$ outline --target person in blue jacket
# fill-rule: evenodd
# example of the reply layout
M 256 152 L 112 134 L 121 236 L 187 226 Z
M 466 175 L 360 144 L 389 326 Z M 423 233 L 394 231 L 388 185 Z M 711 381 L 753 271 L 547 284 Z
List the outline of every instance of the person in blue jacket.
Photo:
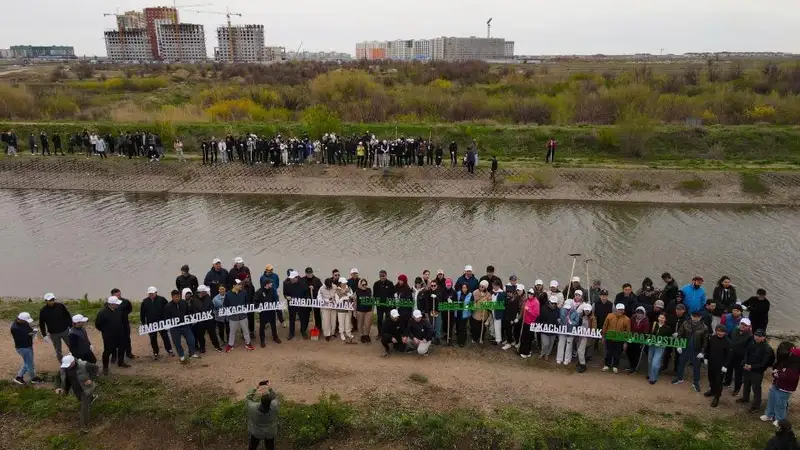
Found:
M 278 275 L 274 272 L 274 268 L 272 264 L 267 264 L 263 273 L 260 278 L 260 287 L 264 288 L 267 279 L 271 279 L 273 292 L 276 299 L 281 298 L 278 294 L 280 285 L 280 280 Z M 282 327 L 286 328 L 286 324 L 284 319 L 284 315 L 282 310 L 277 310 L 277 318 L 280 323 Z M 287 272 L 287 277 L 291 270 L 290 268 Z
M 472 265 L 467 265 L 464 270 L 464 274 L 457 279 L 455 288 L 456 292 L 460 291 L 462 285 L 466 284 L 470 293 L 478 289 L 479 281 L 474 275 Z
M 691 283 L 681 288 L 681 291 L 684 295 L 684 303 L 686 306 L 689 313 L 691 314 L 696 311 L 700 311 L 704 309 L 706 304 L 706 294 L 703 286 L 704 278 L 698 275 L 693 278 Z
M 472 314 L 470 310 L 466 309 L 455 313 L 456 320 L 457 320 L 456 324 L 457 342 L 458 346 L 463 348 L 466 342 L 466 338 L 469 320 Z M 462 284 L 460 289 L 456 294 L 455 298 L 457 302 L 463 302 L 465 306 L 467 306 L 472 303 L 472 294 L 467 284 Z

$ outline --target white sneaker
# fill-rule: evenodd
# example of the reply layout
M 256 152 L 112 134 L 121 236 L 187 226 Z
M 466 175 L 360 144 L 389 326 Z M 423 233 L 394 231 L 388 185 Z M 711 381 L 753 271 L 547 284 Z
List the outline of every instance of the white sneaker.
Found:
M 766 422 L 767 422 L 773 419 L 772 418 L 766 415 L 762 415 L 761 417 L 760 415 L 760 420 Z
M 562 364 L 562 361 L 557 360 L 556 363 L 558 365 Z
M 196 354 L 193 354 L 189 357 L 193 358 L 198 359 L 201 357 L 199 355 L 195 353 Z
M 615 367 L 611 370 L 613 370 L 613 373 L 617 374 L 618 372 L 618 368 Z
M 600 370 L 603 372 L 607 372 L 609 369 L 609 367 L 607 366 L 602 366 L 604 367 Z
M 779 422 L 780 421 L 776 420 L 772 423 L 776 428 L 779 426 Z
M 502 348 L 502 350 L 507 350 L 511 348 L 513 346 L 510 344 L 505 344 Z
M 565 362 L 562 364 L 567 365 L 568 365 L 571 363 L 567 361 L 563 361 Z
M 180 362 L 185 362 L 186 358 L 182 356 L 181 358 L 180 356 Z
M 524 359 L 526 359 L 530 357 L 530 355 L 522 354 L 519 356 Z
M 514 348 L 519 349 L 520 345 L 521 344 L 517 343 L 513 345 Z

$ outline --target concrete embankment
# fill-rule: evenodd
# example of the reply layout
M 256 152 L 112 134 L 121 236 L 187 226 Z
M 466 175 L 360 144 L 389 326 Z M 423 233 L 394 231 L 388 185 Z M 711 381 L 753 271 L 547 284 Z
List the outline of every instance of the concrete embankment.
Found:
M 113 158 L 102 160 L 79 157 L 6 157 L 0 161 L 0 187 L 10 189 L 82 190 L 89 191 L 221 194 L 268 194 L 317 196 L 410 197 L 620 202 L 680 204 L 800 205 L 800 172 L 781 171 L 751 173 L 645 169 L 555 168 L 499 170 L 495 182 L 490 181 L 490 172 L 483 167 L 471 176 L 463 168 L 409 167 L 389 171 L 315 165 L 275 168 L 260 166 L 249 167 L 236 163 L 216 167 L 204 166 L 197 162 L 166 161 L 159 163 Z

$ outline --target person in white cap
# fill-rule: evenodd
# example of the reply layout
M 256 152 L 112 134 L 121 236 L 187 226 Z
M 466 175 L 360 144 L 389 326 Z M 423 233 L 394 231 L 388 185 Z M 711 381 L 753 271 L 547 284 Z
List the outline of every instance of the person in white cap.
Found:
M 228 272 L 230 278 L 243 280 L 251 277 L 251 273 L 249 268 L 245 265 L 242 257 L 235 257 L 234 260 L 234 264 L 232 268 Z
M 190 358 L 197 358 L 201 357 L 196 353 L 196 344 L 195 339 L 189 324 L 180 324 L 169 329 L 173 344 L 181 362 L 186 362 L 186 357 L 182 348 L 181 338 L 185 339 Z M 183 322 L 183 318 L 190 313 L 189 301 L 191 301 L 193 296 L 192 292 L 189 288 L 185 288 L 181 294 L 176 290 L 171 291 L 171 300 L 165 308 L 165 319 L 178 319 L 179 323 Z
M 105 304 L 98 313 L 95 322 L 95 326 L 102 334 L 104 347 L 102 357 L 104 375 L 109 374 L 109 359 L 112 354 L 116 354 L 118 366 L 124 368 L 131 367 L 124 361 L 125 349 L 123 343 L 123 334 L 124 332 L 122 311 L 118 308 L 121 302 L 116 296 L 110 296 Z
M 733 382 L 734 385 L 733 396 L 738 395 L 742 386 L 744 373 L 743 368 L 743 361 L 748 350 L 754 343 L 754 335 L 751 324 L 750 318 L 742 318 L 738 326 L 731 335 L 731 358 L 727 365 L 729 370 L 724 374 L 723 387 L 725 388 L 730 387 Z
M 33 320 L 28 312 L 21 312 L 11 326 L 11 332 L 14 342 L 16 351 L 22 359 L 23 363 L 14 380 L 17 384 L 25 385 L 24 375 L 29 374 L 31 383 L 35 384 L 39 384 L 43 382 L 35 373 L 34 362 L 33 337 L 38 333 L 38 330 L 32 327 Z
M 478 288 L 473 293 L 473 304 L 475 308 L 472 313 L 472 317 L 470 320 L 472 342 L 483 344 L 484 328 L 488 325 L 487 320 L 489 315 L 486 309 L 478 309 L 485 303 L 491 301 L 492 294 L 490 290 L 490 286 L 488 280 L 481 280 Z
M 597 320 L 593 313 L 592 305 L 588 303 L 582 303 L 579 310 L 581 315 L 580 317 L 579 326 L 586 328 L 593 329 L 597 328 Z M 582 373 L 586 371 L 586 349 L 592 344 L 593 338 L 587 337 L 579 337 L 577 354 L 578 360 L 577 372 Z
M 47 342 L 51 342 L 54 347 L 57 359 L 60 361 L 62 357 L 62 341 L 69 347 L 69 330 L 71 323 L 71 315 L 64 304 L 57 301 L 56 296 L 52 293 L 47 293 L 44 295 L 45 305 L 40 309 L 39 320 L 39 329 L 42 337 Z
M 558 342 L 556 358 L 556 364 L 570 365 L 572 358 L 574 336 L 568 335 L 558 335 Z M 573 308 L 573 301 L 567 300 L 561 309 L 559 319 L 559 325 L 566 326 L 567 332 L 572 332 L 573 328 L 578 326 L 580 322 L 580 313 Z
M 130 336 L 130 323 L 129 316 L 133 311 L 132 303 L 127 299 L 122 296 L 121 290 L 117 288 L 113 288 L 110 292 L 111 296 L 117 297 L 121 302 L 120 307 L 119 308 L 123 317 L 123 344 L 126 356 L 132 360 L 138 358 L 132 352 L 132 342 Z M 111 362 L 112 364 L 116 362 L 116 358 L 112 354 Z
M 548 294 L 548 298 L 555 296 L 557 300 L 557 305 L 559 309 L 563 307 L 565 299 L 564 294 L 559 291 L 559 282 L 556 280 L 552 280 L 550 283 L 550 291 Z
M 546 302 L 545 306 L 540 308 L 540 315 L 536 322 L 545 326 L 549 325 L 553 326 L 557 326 L 560 318 L 560 310 L 557 305 L 558 301 L 557 296 L 551 295 Z M 541 342 L 541 346 L 540 359 L 547 361 L 548 360 L 554 346 L 556 335 L 542 332 L 539 335 Z
M 566 287 L 563 291 L 563 296 L 564 294 L 565 299 L 574 299 L 574 293 L 579 290 L 583 292 L 587 291 L 581 286 L 581 282 L 580 277 L 574 276 L 571 280 L 570 285 Z
M 218 258 L 214 258 L 212 262 L 212 268 L 207 273 L 204 279 L 203 284 L 209 287 L 212 292 L 218 292 L 218 288 L 220 285 L 225 286 L 228 291 L 230 291 L 232 287 L 232 282 L 233 278 L 231 278 L 228 271 L 222 267 L 222 261 Z
M 90 341 L 84 326 L 90 320 L 79 313 L 71 318 L 72 326 L 69 332 L 69 345 L 72 355 L 82 360 L 93 363 L 98 362 L 93 352 L 93 347 Z
M 405 349 L 406 343 L 408 339 L 404 336 L 405 328 L 400 319 L 400 315 L 397 309 L 392 309 L 389 313 L 389 320 L 384 321 L 381 328 L 381 343 L 384 349 L 383 357 L 388 357 L 392 350 L 399 352 L 403 352 Z
M 246 350 L 251 351 L 255 349 L 251 344 L 250 332 L 248 326 L 247 315 L 243 313 L 229 316 L 229 330 L 228 343 L 224 350 L 227 353 L 233 350 L 238 332 L 241 330 L 245 343 Z M 242 288 L 242 280 L 236 279 L 233 287 L 230 292 L 227 292 L 223 303 L 224 307 L 234 307 L 245 306 L 247 303 L 247 294 Z
M 427 356 L 428 354 L 433 336 L 433 329 L 429 321 L 423 319 L 423 313 L 419 310 L 413 310 L 412 317 L 408 324 L 408 334 L 407 345 L 410 350 L 416 350 L 419 355 Z
M 95 390 L 96 385 L 95 380 L 98 376 L 98 368 L 96 364 L 76 358 L 71 355 L 67 355 L 62 358 L 60 366 L 60 377 L 61 383 L 60 387 L 55 390 L 56 394 L 68 395 L 71 389 L 80 404 L 80 420 L 82 429 L 87 429 L 89 418 L 89 406 L 97 397 Z
M 347 279 L 347 284 L 351 292 L 354 293 L 358 289 L 360 277 L 359 272 L 357 268 L 352 268 L 350 271 L 350 278 Z M 358 322 L 355 313 L 352 313 L 350 319 L 350 327 L 351 332 L 358 331 Z
M 540 301 L 537 297 L 537 293 L 535 288 L 529 288 L 527 299 L 521 303 L 522 312 L 521 310 L 522 318 L 521 322 L 522 330 L 518 349 L 520 357 L 526 359 L 530 357 L 532 352 L 532 345 L 535 338 L 535 333 L 530 329 L 533 323 L 536 323 L 541 313 L 541 305 Z
M 474 292 L 479 286 L 479 280 L 474 276 L 473 269 L 472 265 L 466 265 L 464 269 L 464 274 L 457 279 L 455 287 L 455 291 L 460 291 L 462 285 L 467 284 L 469 292 Z
M 646 314 L 646 309 L 642 306 L 637 306 L 634 313 L 630 319 L 631 323 L 631 332 L 641 334 L 649 334 L 652 328 Z M 630 367 L 626 369 L 627 373 L 632 374 L 637 372 L 644 350 L 643 344 L 635 343 L 628 343 L 625 347 L 626 354 Z
M 355 344 L 354 337 L 351 331 L 352 324 L 353 310 L 347 309 L 336 310 L 340 339 L 341 337 L 342 342 L 349 344 Z M 344 278 L 338 280 L 339 284 L 336 290 L 336 302 L 348 302 L 352 305 L 354 300 L 353 296 L 353 292 L 349 286 L 348 280 Z
M 605 337 L 608 331 L 627 332 L 631 332 L 631 321 L 625 314 L 626 305 L 622 303 L 618 303 L 615 307 L 615 312 L 607 317 L 603 325 L 602 333 Z M 605 364 L 601 371 L 607 372 L 611 368 L 614 373 L 618 373 L 618 368 L 620 361 L 620 357 L 624 346 L 622 342 L 612 341 L 604 339 L 605 355 Z
M 147 297 L 143 299 L 140 308 L 140 321 L 142 325 L 156 323 L 164 319 L 164 309 L 167 304 L 167 300 L 162 296 L 158 295 L 158 290 L 154 285 L 147 288 Z M 164 348 L 170 356 L 174 356 L 169 335 L 167 330 L 160 330 L 162 331 L 148 333 L 154 359 L 159 359 L 159 352 L 158 337 L 160 334 Z

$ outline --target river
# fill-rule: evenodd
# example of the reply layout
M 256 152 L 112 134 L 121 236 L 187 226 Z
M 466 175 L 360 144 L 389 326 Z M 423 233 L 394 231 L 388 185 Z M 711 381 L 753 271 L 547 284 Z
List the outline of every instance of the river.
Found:
M 600 279 L 613 296 L 625 281 L 638 288 L 647 275 L 661 286 L 660 273 L 670 271 L 683 285 L 697 272 L 705 277 L 709 297 L 719 276 L 730 275 L 742 301 L 764 287 L 772 304 L 770 331 L 796 333 L 800 307 L 793 299 L 800 284 L 796 261 L 800 258 L 800 210 L 787 208 L 696 208 L 686 207 L 405 199 L 346 199 L 255 196 L 168 195 L 19 190 L 0 190 L 1 295 L 10 296 L 40 296 L 51 291 L 64 298 L 88 295 L 92 298 L 107 296 L 111 287 L 119 287 L 128 298 L 144 298 L 147 286 L 156 285 L 167 296 L 184 262 L 201 281 L 216 256 L 229 268 L 235 256 L 242 256 L 254 274 L 260 274 L 265 264 L 272 263 L 283 279 L 289 266 L 301 271 L 310 265 L 321 278 L 337 267 L 345 275 L 354 266 L 372 283 L 382 267 L 395 279 L 402 270 L 412 279 L 424 269 L 442 269 L 455 279 L 465 264 L 472 264 L 480 276 L 487 264 L 493 264 L 504 281 L 513 272 L 528 286 L 537 278 L 566 282 L 573 262 L 568 253 L 582 253 L 575 272 L 586 283 L 585 257 L 592 258 L 589 277 Z

